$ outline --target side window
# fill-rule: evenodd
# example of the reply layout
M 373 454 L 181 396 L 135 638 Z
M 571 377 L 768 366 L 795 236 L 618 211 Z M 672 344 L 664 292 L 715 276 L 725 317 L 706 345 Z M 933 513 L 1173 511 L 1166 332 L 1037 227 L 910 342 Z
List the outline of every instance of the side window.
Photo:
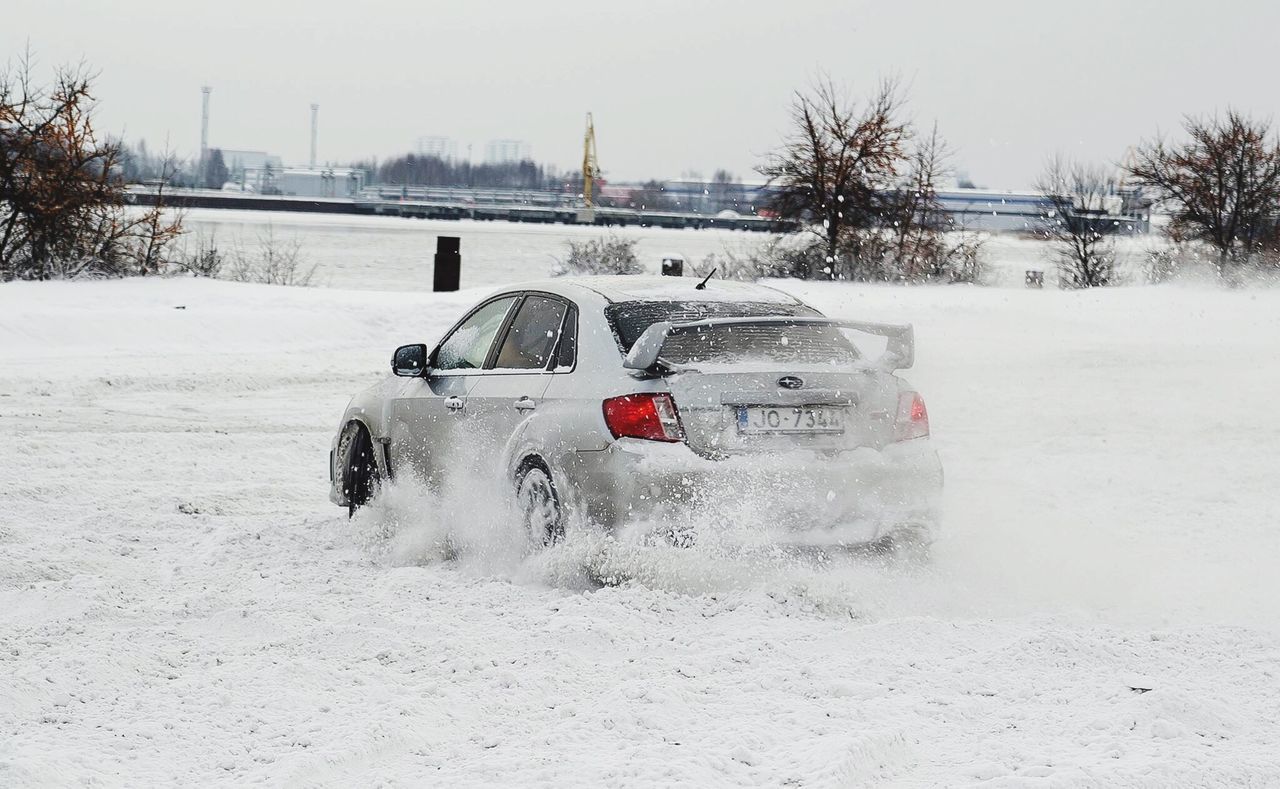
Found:
M 554 365 L 555 370 L 569 371 L 576 365 L 577 341 L 577 324 L 578 312 L 577 308 L 571 305 L 565 320 L 556 352 L 556 361 Z
M 543 370 L 547 368 L 568 308 L 564 302 L 536 295 L 529 295 L 522 303 L 499 349 L 494 367 L 500 369 Z
M 493 301 L 481 307 L 461 324 L 441 343 L 436 353 L 433 369 L 442 371 L 453 370 L 480 369 L 484 363 L 494 339 L 517 296 L 510 296 Z

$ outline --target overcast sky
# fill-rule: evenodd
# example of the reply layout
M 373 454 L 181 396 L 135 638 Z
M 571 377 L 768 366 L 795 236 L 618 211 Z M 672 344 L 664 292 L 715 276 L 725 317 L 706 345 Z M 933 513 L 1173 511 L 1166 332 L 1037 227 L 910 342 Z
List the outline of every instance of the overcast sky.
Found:
M 1046 3 L 1021 0 L 830 2 L 760 2 L 705 0 L 613 2 L 497 2 L 217 0 L 213 2 L 6 0 L 0 15 L 0 61 L 10 61 L 29 43 L 43 68 L 82 60 L 99 71 L 100 127 L 190 154 L 199 151 L 200 85 L 212 85 L 211 146 L 276 152 L 289 163 L 306 163 L 309 144 L 309 104 L 320 103 L 319 159 L 334 162 L 408 152 L 421 135 L 449 136 L 480 161 L 488 139 L 526 140 L 535 159 L 567 169 L 579 165 L 585 112 L 594 112 L 601 165 L 610 179 L 664 178 L 725 168 L 745 177 L 784 133 L 789 96 L 822 70 L 857 94 L 868 90 L 884 75 L 898 74 L 910 87 L 912 115 L 922 123 L 936 122 L 957 153 L 956 164 L 980 184 L 996 188 L 1027 188 L 1053 151 L 1113 164 L 1141 137 L 1176 128 L 1182 114 L 1208 112 L 1233 104 L 1270 118 L 1276 111 L 1280 4 L 1264 0 L 1209 3 L 1185 0 Z

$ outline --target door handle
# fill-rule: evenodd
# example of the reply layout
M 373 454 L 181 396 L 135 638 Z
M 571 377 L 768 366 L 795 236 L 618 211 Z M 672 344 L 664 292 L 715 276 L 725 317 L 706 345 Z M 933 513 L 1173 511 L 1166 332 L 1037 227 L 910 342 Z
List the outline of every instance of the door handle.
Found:
M 528 411 L 533 410 L 536 406 L 535 401 L 526 396 L 515 401 L 514 406 L 518 411 Z
M 446 409 L 451 412 L 457 412 L 462 410 L 464 406 L 464 402 L 461 398 L 454 396 L 445 398 L 443 402 Z

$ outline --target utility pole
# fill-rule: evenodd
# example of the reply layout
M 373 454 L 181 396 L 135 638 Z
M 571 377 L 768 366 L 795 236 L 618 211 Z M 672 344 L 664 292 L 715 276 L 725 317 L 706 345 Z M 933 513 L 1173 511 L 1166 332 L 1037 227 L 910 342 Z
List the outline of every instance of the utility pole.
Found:
M 202 178 L 208 155 L 208 139 L 209 119 L 210 97 L 212 88 L 208 86 L 201 87 L 202 97 L 202 116 L 201 131 L 200 154 L 200 167 L 201 171 L 197 177 Z
M 310 162 L 310 169 L 316 168 L 317 158 L 318 113 L 319 106 L 318 103 L 312 103 L 311 106 Z

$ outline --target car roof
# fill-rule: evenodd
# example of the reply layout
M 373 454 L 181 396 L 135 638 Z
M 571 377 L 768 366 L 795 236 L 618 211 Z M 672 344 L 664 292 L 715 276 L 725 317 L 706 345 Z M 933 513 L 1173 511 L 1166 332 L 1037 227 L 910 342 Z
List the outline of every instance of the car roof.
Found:
M 702 279 L 693 277 L 626 275 L 608 276 L 561 277 L 507 286 L 503 291 L 539 290 L 572 297 L 575 289 L 586 289 L 612 302 L 643 301 L 696 302 L 740 302 L 771 303 L 792 305 L 802 303 L 799 299 L 778 289 L 753 283 L 710 279 L 702 291 L 695 288 Z

